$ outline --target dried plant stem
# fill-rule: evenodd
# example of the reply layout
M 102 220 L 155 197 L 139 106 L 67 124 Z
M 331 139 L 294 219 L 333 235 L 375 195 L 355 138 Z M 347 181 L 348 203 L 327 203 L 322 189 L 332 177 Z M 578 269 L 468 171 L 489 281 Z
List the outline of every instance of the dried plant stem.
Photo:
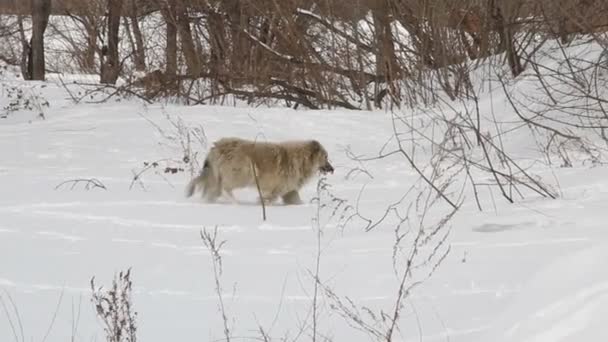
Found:
M 254 163 L 252 159 L 251 164 L 251 166 L 255 181 L 262 208 L 262 218 L 265 222 L 267 218 L 266 214 L 266 210 L 265 201 L 262 195 L 262 194 L 259 182 L 257 175 L 256 168 Z

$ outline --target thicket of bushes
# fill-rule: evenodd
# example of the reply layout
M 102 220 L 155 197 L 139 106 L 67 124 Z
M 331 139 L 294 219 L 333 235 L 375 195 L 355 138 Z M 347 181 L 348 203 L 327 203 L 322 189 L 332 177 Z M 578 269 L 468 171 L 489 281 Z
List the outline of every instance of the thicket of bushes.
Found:
M 386 106 L 413 106 L 434 101 L 434 90 L 441 89 L 454 99 L 470 96 L 470 73 L 477 61 L 497 56 L 495 62 L 507 65 L 515 77 L 526 68 L 531 57 L 529 47 L 542 45 L 539 41 L 559 38 L 566 44 L 574 34 L 599 35 L 608 28 L 608 4 L 599 0 L 508 0 L 295 0 L 281 1 L 259 0 L 124 0 L 61 1 L 37 0 L 20 6 L 10 1 L 0 2 L 0 9 L 4 14 L 0 26 L 1 60 L 21 65 L 25 79 L 43 79 L 45 70 L 64 72 L 99 74 L 101 83 L 115 84 L 119 76 L 130 84 L 144 87 L 147 98 L 170 95 L 186 99 L 191 103 L 222 101 L 226 95 L 235 95 L 254 103 L 278 99 L 291 105 L 312 108 L 328 108 L 371 109 Z M 44 60 L 44 52 L 53 54 L 53 61 Z

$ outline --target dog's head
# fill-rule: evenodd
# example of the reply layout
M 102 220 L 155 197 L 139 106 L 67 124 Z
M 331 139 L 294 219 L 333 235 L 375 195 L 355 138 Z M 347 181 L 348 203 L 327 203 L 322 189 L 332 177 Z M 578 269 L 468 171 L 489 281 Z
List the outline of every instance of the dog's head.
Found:
M 311 149 L 311 154 L 313 163 L 318 167 L 319 171 L 323 174 L 332 173 L 333 175 L 334 169 L 330 163 L 328 159 L 328 154 L 324 147 L 316 140 L 312 140 L 310 143 Z

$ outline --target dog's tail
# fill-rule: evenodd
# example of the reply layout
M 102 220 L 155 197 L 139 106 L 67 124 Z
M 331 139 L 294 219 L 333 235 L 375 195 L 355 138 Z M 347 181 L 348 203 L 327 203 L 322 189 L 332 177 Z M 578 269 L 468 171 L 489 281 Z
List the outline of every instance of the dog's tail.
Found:
M 191 197 L 194 193 L 198 187 L 205 189 L 209 186 L 209 181 L 214 177 L 214 173 L 209 161 L 209 158 L 207 157 L 204 162 L 203 167 L 199 175 L 191 180 L 188 184 L 186 188 L 186 197 Z

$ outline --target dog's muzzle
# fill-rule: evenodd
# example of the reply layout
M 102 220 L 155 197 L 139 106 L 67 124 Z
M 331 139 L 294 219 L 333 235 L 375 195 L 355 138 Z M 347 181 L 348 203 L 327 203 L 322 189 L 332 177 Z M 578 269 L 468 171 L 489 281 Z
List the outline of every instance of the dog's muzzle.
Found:
M 325 174 L 330 173 L 332 173 L 333 175 L 334 170 L 333 166 L 331 164 L 327 163 L 326 164 L 320 167 L 320 171 Z

